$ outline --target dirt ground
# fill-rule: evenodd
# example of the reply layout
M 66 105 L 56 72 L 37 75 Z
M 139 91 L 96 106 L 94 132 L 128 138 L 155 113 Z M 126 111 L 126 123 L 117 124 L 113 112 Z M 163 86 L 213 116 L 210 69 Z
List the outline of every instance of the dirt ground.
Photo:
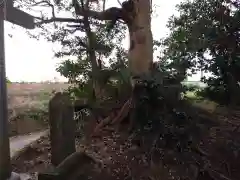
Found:
M 46 128 L 46 124 L 44 122 L 45 117 L 46 119 L 47 114 L 46 114 L 48 103 L 52 95 L 52 91 L 62 91 L 70 86 L 69 84 L 59 83 L 50 83 L 52 84 L 44 83 L 12 83 L 7 85 L 8 99 L 8 111 L 10 126 L 9 124 L 10 136 L 11 136 L 29 133 L 34 131 L 38 131 Z
M 119 131 L 102 133 L 100 137 L 84 139 L 77 139 L 76 147 L 78 151 L 83 151 L 93 157 L 99 162 L 101 162 L 101 166 L 92 167 L 90 172 L 84 174 L 92 179 L 103 179 L 116 180 L 120 179 L 125 180 L 139 179 L 148 180 L 168 180 L 172 179 L 197 180 L 240 180 L 240 174 L 239 170 L 240 164 L 240 128 L 240 109 L 226 111 L 226 109 L 217 109 L 215 113 L 209 113 L 199 109 L 193 108 L 194 114 L 201 118 L 201 125 L 204 132 L 201 135 L 198 142 L 194 144 L 190 151 L 186 150 L 176 151 L 172 148 L 167 148 L 165 139 L 158 139 L 161 146 L 153 146 L 149 149 L 148 141 L 145 139 L 146 145 L 140 144 L 123 129 Z M 31 146 L 24 152 L 20 156 L 13 159 L 12 163 L 14 171 L 31 173 L 36 178 L 36 172 L 42 172 L 51 168 L 50 157 L 51 158 L 49 137 L 46 136 Z M 156 135 L 151 135 L 149 139 L 155 139 Z

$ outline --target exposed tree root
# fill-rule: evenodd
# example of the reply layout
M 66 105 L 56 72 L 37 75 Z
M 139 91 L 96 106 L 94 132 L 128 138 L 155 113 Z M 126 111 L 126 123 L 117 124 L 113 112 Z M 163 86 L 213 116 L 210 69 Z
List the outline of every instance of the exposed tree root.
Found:
M 113 117 L 113 115 L 115 113 L 110 114 L 109 116 L 102 120 L 101 121 L 95 128 L 93 132 L 92 137 L 94 136 L 98 136 L 98 132 L 99 133 L 101 128 L 102 128 L 110 123 Z
M 105 131 L 114 132 L 115 130 L 115 128 L 109 127 L 104 127 L 103 130 Z
M 134 121 L 134 117 L 132 113 L 129 120 L 130 120 L 129 126 L 128 129 L 129 134 L 133 129 L 135 120 Z
M 220 180 L 218 179 L 225 180 L 233 180 L 231 179 L 228 177 L 227 177 L 224 175 L 212 169 L 208 169 L 207 171 L 210 177 L 214 180 Z
M 98 124 L 94 130 L 93 134 L 91 135 L 94 136 L 98 136 L 99 133 L 102 128 L 107 125 L 112 124 L 112 125 L 118 123 L 118 124 L 122 122 L 122 121 L 128 114 L 131 108 L 132 102 L 132 98 L 131 98 L 125 102 L 121 109 L 118 113 L 116 117 L 114 118 L 115 113 L 114 112 L 110 115 L 104 119 Z
M 112 120 L 111 124 L 121 123 L 123 119 L 127 116 L 131 108 L 132 104 L 132 98 L 131 98 L 125 102 L 118 114 L 117 117 Z
M 202 156 L 210 157 L 211 155 L 206 152 L 199 147 L 195 146 L 196 147 L 192 147 L 192 150 Z

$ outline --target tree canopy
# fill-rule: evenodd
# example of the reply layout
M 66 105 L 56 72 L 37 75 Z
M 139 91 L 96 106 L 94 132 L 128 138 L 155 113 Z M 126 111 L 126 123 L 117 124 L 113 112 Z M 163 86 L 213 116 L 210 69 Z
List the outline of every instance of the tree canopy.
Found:
M 237 103 L 238 99 L 239 84 L 240 52 L 240 38 L 239 34 L 240 26 L 240 6 L 238 1 L 232 0 L 195 0 L 191 1 L 185 1 L 176 6 L 180 16 L 173 16 L 169 21 L 168 26 L 171 32 L 169 36 L 165 39 L 163 44 L 165 47 L 165 57 L 173 60 L 182 62 L 193 73 L 200 70 L 211 73 L 211 77 L 205 77 L 201 80 L 205 82 L 209 85 L 204 91 L 204 95 L 222 103 Z

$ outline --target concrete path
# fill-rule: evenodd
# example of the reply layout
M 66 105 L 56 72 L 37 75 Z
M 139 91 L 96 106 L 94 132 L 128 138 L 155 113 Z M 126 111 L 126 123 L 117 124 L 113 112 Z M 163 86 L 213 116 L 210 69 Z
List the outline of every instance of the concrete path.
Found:
M 10 154 L 11 158 L 16 155 L 19 151 L 23 150 L 24 148 L 40 138 L 41 137 L 47 134 L 48 132 L 48 130 L 43 130 L 45 131 L 35 132 L 30 134 L 24 135 L 13 137 L 10 138 Z

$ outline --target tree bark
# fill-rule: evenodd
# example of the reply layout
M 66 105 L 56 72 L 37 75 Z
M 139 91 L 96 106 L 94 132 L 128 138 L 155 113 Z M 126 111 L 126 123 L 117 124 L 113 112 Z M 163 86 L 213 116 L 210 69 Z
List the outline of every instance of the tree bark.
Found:
M 131 18 L 129 22 L 127 22 L 128 27 L 129 31 L 130 45 L 128 54 L 129 60 L 129 65 L 131 72 L 133 76 L 137 76 L 146 73 L 148 73 L 153 62 L 153 39 L 151 29 L 151 4 L 150 0 L 132 0 L 134 4 L 133 8 L 133 12 L 131 12 L 130 17 Z
M 230 106 L 234 107 L 235 106 L 239 103 L 239 94 L 238 96 L 239 92 L 238 94 L 239 87 L 237 83 L 236 78 L 230 73 L 228 73 L 228 80 L 229 96 L 229 102 Z
M 96 54 L 95 52 L 96 48 L 96 44 L 94 36 L 90 26 L 89 19 L 89 2 L 86 2 L 86 4 L 84 4 L 83 0 L 81 0 L 81 8 L 78 7 L 80 6 L 79 4 L 75 5 L 75 10 L 77 15 L 78 8 L 81 9 L 82 9 L 83 17 L 83 22 L 86 35 L 88 37 L 88 41 L 87 52 L 89 59 L 91 63 L 92 69 L 92 75 L 93 93 L 93 100 L 100 98 L 101 94 L 101 84 L 99 83 L 100 71 L 101 70 L 97 62 Z M 86 7 L 87 9 L 84 8 Z M 76 1 L 75 3 L 77 3 Z

